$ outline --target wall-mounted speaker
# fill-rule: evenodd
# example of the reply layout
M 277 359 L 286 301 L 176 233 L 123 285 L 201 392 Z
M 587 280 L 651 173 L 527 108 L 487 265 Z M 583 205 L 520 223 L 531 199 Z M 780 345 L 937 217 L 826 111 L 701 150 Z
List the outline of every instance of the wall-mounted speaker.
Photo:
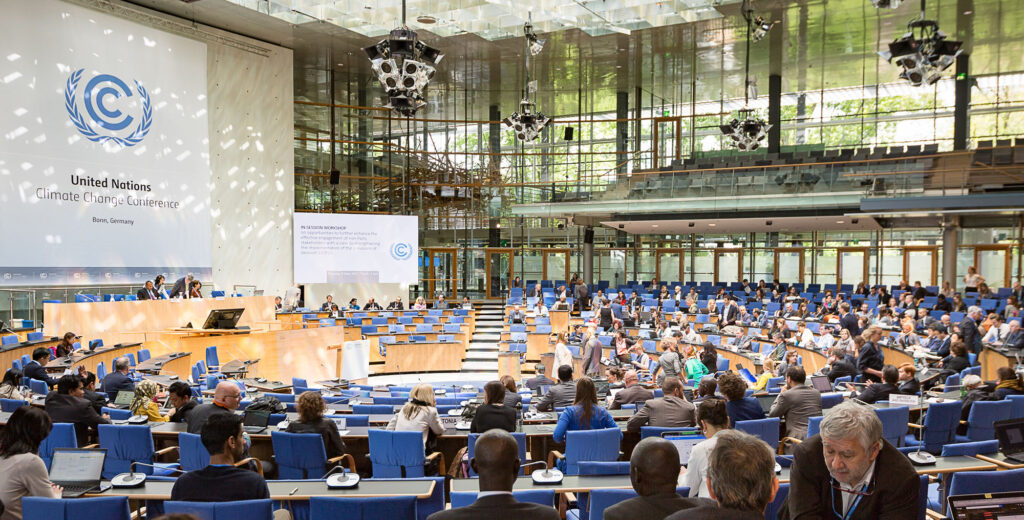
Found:
M 594 244 L 594 229 L 590 227 L 584 229 L 584 243 L 589 244 Z
M 333 185 L 338 185 L 340 182 L 340 171 L 336 169 L 330 170 L 330 178 L 329 182 Z
M 566 127 L 564 131 L 564 140 L 567 141 L 572 141 L 574 137 L 574 128 L 572 127 Z

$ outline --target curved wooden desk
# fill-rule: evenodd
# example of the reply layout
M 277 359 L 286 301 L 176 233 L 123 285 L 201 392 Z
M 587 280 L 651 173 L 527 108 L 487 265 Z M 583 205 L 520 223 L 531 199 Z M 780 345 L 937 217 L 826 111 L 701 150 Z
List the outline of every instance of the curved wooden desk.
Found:
M 136 371 L 146 373 L 178 376 L 181 380 L 187 380 L 191 374 L 191 355 L 186 352 L 176 352 L 153 357 L 144 362 L 137 364 Z
M 81 366 L 85 366 L 86 370 L 97 374 L 97 365 L 102 362 L 109 372 L 113 371 L 114 362 L 117 358 L 122 357 L 129 353 L 135 354 L 141 347 L 141 343 L 125 343 L 116 345 L 100 347 L 91 352 L 84 348 L 75 351 L 70 358 L 59 358 L 51 360 L 46 366 L 46 371 L 62 371 L 68 369 L 74 370 Z
M 1024 352 L 1009 350 L 1004 351 L 990 346 L 986 346 L 979 355 L 979 362 L 981 366 L 981 376 L 984 381 L 998 380 L 997 370 L 1001 367 L 1015 367 L 1017 362 L 1014 354 L 1020 354 L 1024 360 Z
M 429 342 L 405 343 L 396 343 L 388 344 L 383 369 L 376 373 L 399 373 L 440 371 L 444 372 L 453 371 L 457 372 L 462 370 L 462 361 L 465 354 L 465 349 L 462 342 Z
M 59 338 L 53 337 L 41 341 L 29 342 L 21 342 L 4 346 L 0 351 L 0 373 L 4 372 L 12 366 L 13 361 L 20 360 L 23 355 L 28 355 L 31 359 L 31 354 L 35 349 L 40 347 L 49 348 L 53 347 L 59 342 Z
M 914 366 L 914 360 L 913 355 L 901 349 L 894 347 L 880 345 L 880 349 L 883 355 L 884 363 L 898 367 L 905 363 L 908 363 Z

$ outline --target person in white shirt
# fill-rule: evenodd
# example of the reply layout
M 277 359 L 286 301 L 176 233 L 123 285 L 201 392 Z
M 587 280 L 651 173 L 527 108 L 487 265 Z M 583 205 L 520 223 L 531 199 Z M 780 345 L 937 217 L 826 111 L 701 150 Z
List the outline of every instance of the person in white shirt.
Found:
M 1001 315 L 992 314 L 993 322 L 986 333 L 982 338 L 982 342 L 988 344 L 993 344 L 1002 340 L 1005 339 L 1009 332 L 1009 325 L 1005 323 L 1005 318 Z
M 549 316 L 549 311 L 544 305 L 542 299 L 538 299 L 535 305 L 532 310 L 534 316 Z
M 561 332 L 557 336 L 556 344 L 554 352 L 554 357 L 552 369 L 553 372 L 557 373 L 558 367 L 564 365 L 573 366 L 573 357 L 571 352 L 568 348 L 566 344 L 567 343 L 565 333 Z
M 682 340 L 687 343 L 703 343 L 703 340 L 699 334 L 697 334 L 693 328 L 692 324 L 688 324 L 682 332 Z
M 797 321 L 797 331 L 788 341 L 789 343 L 806 348 L 813 349 L 815 345 L 814 335 L 807 327 L 805 321 Z
M 825 353 L 836 343 L 836 339 L 832 334 L 832 327 L 829 325 L 821 325 L 821 334 L 816 343 L 817 349 Z
M 716 436 L 719 432 L 729 430 L 729 419 L 724 399 L 709 398 L 697 404 L 696 420 L 706 439 L 695 445 L 691 450 L 686 472 L 684 476 L 684 485 L 689 487 L 689 497 L 711 498 L 707 484 L 707 472 L 708 458 L 717 443 Z
M 424 446 L 426 446 L 429 432 L 437 436 L 443 435 L 445 429 L 439 418 L 432 386 L 426 383 L 419 383 L 410 392 L 410 398 L 403 408 L 392 417 L 387 425 L 385 430 L 396 431 L 420 431 L 423 435 Z

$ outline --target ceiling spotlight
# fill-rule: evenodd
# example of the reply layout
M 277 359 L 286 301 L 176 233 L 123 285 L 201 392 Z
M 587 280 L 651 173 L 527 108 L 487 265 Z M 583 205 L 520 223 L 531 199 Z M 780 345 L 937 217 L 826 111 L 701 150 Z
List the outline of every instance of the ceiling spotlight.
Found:
M 754 117 L 753 110 L 746 107 L 738 112 L 739 116 L 742 120 L 735 118 L 731 120 L 728 124 L 720 125 L 720 129 L 723 135 L 730 137 L 734 146 L 741 151 L 752 151 L 758 149 L 761 141 L 765 138 L 772 125 L 766 123 L 762 120 Z
M 956 58 L 962 51 L 962 42 L 947 40 L 945 34 L 939 30 L 937 22 L 930 20 L 916 20 L 908 24 L 908 32 L 889 44 L 889 49 L 878 53 L 883 59 L 902 67 L 899 77 L 908 81 L 912 86 L 931 85 L 941 79 L 942 72 L 955 63 Z
M 518 139 L 525 142 L 533 141 L 538 137 L 544 128 L 552 119 L 539 112 L 535 112 L 536 108 L 534 103 L 525 98 L 520 103 L 520 111 L 513 114 L 503 119 L 503 123 L 508 127 L 514 130 Z
M 763 17 L 759 16 L 753 21 L 753 28 L 752 37 L 754 41 L 760 41 L 766 36 L 773 26 L 773 22 L 766 20 Z
M 524 28 L 526 37 L 528 41 L 528 50 L 531 55 L 535 56 L 541 52 L 547 40 L 538 38 L 534 31 L 531 23 L 527 22 Z
M 872 5 L 876 8 L 882 9 L 883 8 L 889 8 L 894 9 L 898 8 L 901 4 L 903 0 L 871 0 Z
M 438 50 L 419 41 L 415 31 L 403 27 L 391 31 L 389 38 L 363 49 L 371 63 L 372 69 L 390 101 L 385 106 L 405 117 L 412 117 L 418 110 L 426 105 L 424 94 L 429 82 L 435 74 L 434 66 L 442 60 L 443 54 Z

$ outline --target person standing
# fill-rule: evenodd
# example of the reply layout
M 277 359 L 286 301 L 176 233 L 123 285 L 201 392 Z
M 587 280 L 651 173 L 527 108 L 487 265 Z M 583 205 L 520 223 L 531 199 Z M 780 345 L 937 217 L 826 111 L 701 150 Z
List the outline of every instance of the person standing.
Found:
M 982 334 L 978 327 L 978 322 L 983 318 L 983 312 L 981 308 L 977 306 L 970 306 L 966 314 L 960 324 L 960 335 L 969 352 L 979 354 L 982 349 Z
M 582 369 L 585 375 L 590 376 L 596 376 L 600 374 L 602 350 L 602 346 L 597 337 L 596 331 L 593 327 L 589 327 L 584 337 L 584 347 L 582 353 L 583 362 Z
M 661 340 L 662 345 L 664 350 L 658 360 L 658 364 L 655 368 L 652 378 L 660 384 L 668 377 L 680 377 L 682 370 L 682 361 L 676 351 L 676 343 L 674 338 Z

